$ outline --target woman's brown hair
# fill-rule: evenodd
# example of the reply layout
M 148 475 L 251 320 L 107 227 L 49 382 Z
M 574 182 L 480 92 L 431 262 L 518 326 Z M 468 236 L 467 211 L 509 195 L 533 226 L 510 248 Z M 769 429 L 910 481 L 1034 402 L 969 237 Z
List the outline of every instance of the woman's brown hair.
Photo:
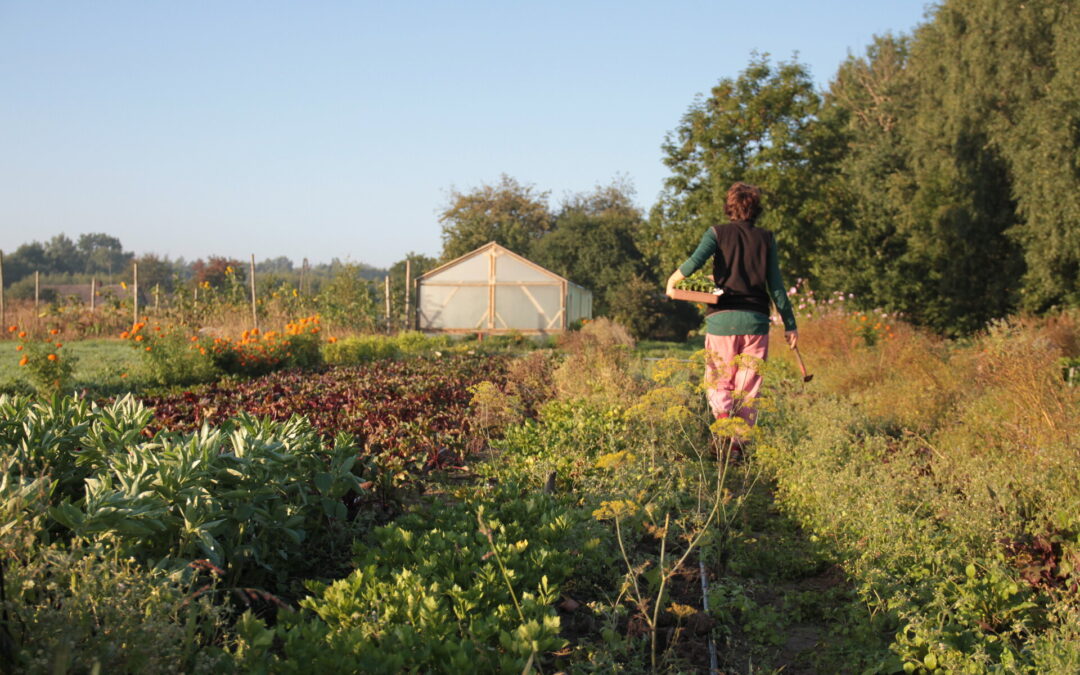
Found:
M 733 221 L 755 221 L 761 210 L 760 200 L 762 191 L 758 187 L 741 182 L 736 182 L 728 189 L 724 209 L 725 215 Z

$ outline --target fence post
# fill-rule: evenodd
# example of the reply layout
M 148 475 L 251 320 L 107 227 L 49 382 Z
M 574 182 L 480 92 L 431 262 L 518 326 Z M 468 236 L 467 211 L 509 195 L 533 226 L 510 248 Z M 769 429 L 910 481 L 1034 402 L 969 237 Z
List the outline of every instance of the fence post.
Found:
M 406 257 L 405 280 L 405 311 L 404 320 L 405 330 L 410 330 L 411 328 L 410 316 L 411 294 L 411 260 Z
M 155 314 L 157 314 L 159 310 L 160 298 L 160 284 L 156 283 L 154 287 L 154 304 Z
M 133 263 L 133 325 L 138 324 L 138 305 L 139 301 L 138 278 L 138 267 L 137 263 Z
M 305 295 L 305 281 L 308 274 L 309 263 L 307 258 L 305 257 L 302 262 L 301 277 L 300 275 L 299 294 L 301 295 Z
M 39 311 L 40 279 L 40 274 L 38 270 L 35 270 L 34 277 L 35 281 L 34 294 L 34 325 L 36 329 L 40 322 Z
M 391 332 L 391 312 L 390 289 L 390 277 L 387 275 L 384 280 L 385 294 L 386 329 L 388 334 Z
M 252 253 L 250 257 L 250 274 L 251 300 L 253 323 L 253 327 L 258 331 L 257 305 L 256 298 L 255 260 L 255 255 Z
M 6 326 L 5 300 L 4 296 L 3 269 L 3 253 L 0 249 L 0 326 Z
M 96 277 L 92 277 L 91 281 L 90 298 L 90 310 L 92 314 L 95 311 L 96 305 Z

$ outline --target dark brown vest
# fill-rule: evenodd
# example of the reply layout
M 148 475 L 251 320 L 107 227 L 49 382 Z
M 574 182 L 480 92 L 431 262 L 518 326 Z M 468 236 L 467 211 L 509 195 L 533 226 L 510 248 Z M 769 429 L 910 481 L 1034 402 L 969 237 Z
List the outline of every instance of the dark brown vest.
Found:
M 770 231 L 755 227 L 750 221 L 735 221 L 728 224 L 715 226 L 711 229 L 719 245 L 713 261 L 713 277 L 716 286 L 724 290 L 717 304 L 711 306 L 708 314 L 728 310 L 751 311 L 769 315 L 770 305 L 766 282 L 768 251 L 773 242 L 773 235 Z

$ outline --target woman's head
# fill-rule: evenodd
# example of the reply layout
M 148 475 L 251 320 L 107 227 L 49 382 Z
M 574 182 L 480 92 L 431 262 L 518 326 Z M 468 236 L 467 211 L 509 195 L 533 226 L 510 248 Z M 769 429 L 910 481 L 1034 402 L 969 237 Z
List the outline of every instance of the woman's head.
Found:
M 761 210 L 760 200 L 762 192 L 758 187 L 741 182 L 736 182 L 728 189 L 724 209 L 725 215 L 733 221 L 755 221 Z

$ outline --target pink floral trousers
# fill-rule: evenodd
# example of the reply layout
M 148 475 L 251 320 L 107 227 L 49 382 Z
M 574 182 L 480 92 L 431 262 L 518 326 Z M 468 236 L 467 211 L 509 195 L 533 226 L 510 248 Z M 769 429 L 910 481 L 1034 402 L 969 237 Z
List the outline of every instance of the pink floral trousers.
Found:
M 706 353 L 706 370 L 705 381 L 708 401 L 714 417 L 719 418 L 734 415 L 740 417 L 752 426 L 756 423 L 757 411 L 754 402 L 760 392 L 762 381 L 761 367 L 767 358 L 769 335 L 744 335 L 722 336 L 707 334 L 705 343 Z

